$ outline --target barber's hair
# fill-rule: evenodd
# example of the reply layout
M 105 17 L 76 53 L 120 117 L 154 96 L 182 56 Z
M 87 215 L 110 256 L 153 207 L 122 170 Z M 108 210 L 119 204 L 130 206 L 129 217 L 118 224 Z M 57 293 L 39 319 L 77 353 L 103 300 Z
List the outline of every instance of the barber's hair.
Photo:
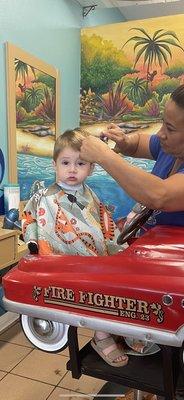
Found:
M 65 149 L 67 147 L 69 147 L 76 151 L 80 151 L 83 139 L 90 135 L 86 130 L 80 128 L 76 128 L 72 130 L 67 130 L 57 138 L 57 139 L 54 146 L 53 157 L 53 161 L 54 159 L 55 163 L 61 151 Z
M 181 85 L 175 89 L 171 95 L 171 98 L 179 107 L 184 108 L 184 84 Z

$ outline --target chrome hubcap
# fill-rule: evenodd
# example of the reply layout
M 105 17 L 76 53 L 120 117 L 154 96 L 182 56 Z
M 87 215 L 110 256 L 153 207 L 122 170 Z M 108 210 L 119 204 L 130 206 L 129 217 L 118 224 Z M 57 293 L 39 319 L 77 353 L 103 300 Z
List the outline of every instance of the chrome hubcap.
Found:
M 41 336 L 47 336 L 47 337 L 52 335 L 54 330 L 52 322 L 47 320 L 38 319 L 34 318 L 36 319 L 33 319 L 33 327 L 36 333 Z

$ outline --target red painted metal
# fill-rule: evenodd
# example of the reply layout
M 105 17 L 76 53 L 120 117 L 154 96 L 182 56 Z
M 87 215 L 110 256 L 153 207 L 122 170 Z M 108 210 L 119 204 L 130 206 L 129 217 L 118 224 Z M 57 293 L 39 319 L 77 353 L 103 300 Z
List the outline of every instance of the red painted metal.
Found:
M 59 255 L 49 256 L 27 256 L 22 259 L 17 266 L 7 273 L 3 278 L 3 285 L 6 299 L 20 303 L 32 305 L 38 307 L 48 307 L 54 310 L 67 311 L 81 315 L 86 315 L 101 319 L 112 320 L 140 326 L 172 332 L 176 332 L 184 323 L 184 228 L 159 226 L 152 229 L 136 240 L 130 247 L 114 256 L 98 257 L 74 256 L 63 256 Z M 168 306 L 163 304 L 163 297 L 166 293 L 173 297 L 173 303 Z

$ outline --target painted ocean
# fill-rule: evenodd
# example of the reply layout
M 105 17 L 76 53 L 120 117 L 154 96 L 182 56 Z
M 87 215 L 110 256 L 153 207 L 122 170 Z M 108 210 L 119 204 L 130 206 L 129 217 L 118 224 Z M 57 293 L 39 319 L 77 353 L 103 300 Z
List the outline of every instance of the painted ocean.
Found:
M 125 217 L 131 209 L 135 202 L 126 193 L 114 180 L 107 172 L 103 170 L 100 166 L 96 165 L 92 176 L 89 177 L 86 182 L 94 191 L 104 204 L 106 204 L 111 211 L 113 215 L 114 220 L 118 220 Z M 35 182 L 42 182 L 46 187 L 53 183 L 55 179 L 55 174 L 52 165 L 52 158 L 40 157 L 24 154 L 18 154 L 18 179 L 21 189 L 21 200 L 26 200 L 30 198 L 33 186 L 35 186 Z M 147 171 L 151 171 L 154 163 L 152 160 L 136 159 L 129 157 L 124 158 L 133 165 L 140 167 Z

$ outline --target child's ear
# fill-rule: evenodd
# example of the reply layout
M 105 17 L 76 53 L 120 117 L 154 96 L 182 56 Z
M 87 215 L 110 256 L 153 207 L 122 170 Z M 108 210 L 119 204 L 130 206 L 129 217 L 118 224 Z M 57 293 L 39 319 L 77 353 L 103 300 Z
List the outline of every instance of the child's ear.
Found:
M 90 170 L 90 174 L 89 174 L 90 176 L 93 172 L 95 165 L 94 163 L 91 163 Z
M 56 164 L 54 160 L 52 160 L 52 165 L 54 169 L 55 171 L 56 169 Z

